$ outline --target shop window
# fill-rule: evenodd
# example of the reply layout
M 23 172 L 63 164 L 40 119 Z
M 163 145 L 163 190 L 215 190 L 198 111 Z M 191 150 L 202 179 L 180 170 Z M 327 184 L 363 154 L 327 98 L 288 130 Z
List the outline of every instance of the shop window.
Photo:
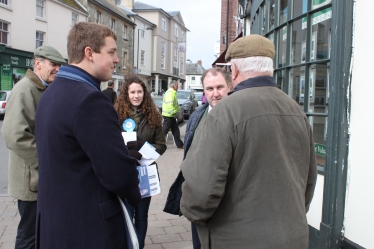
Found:
M 307 4 L 308 0 L 300 0 L 296 1 L 294 0 L 292 4 L 293 4 L 293 17 L 296 17 L 302 14 L 305 14 L 307 11 Z
M 318 60 L 328 59 L 330 55 L 331 37 L 331 22 L 332 12 L 331 7 L 318 12 L 317 12 L 312 15 L 312 23 L 311 50 L 311 61 Z
M 279 29 L 278 34 L 279 39 L 278 48 L 277 55 L 278 53 L 278 68 L 286 66 L 286 61 L 287 37 L 287 26 L 283 27 L 284 28 Z
M 279 7 L 279 24 L 282 24 L 287 21 L 288 9 L 288 0 L 280 0 Z
M 290 65 L 295 65 L 299 64 L 303 62 L 304 63 L 306 59 L 306 36 L 307 34 L 305 29 L 302 29 L 302 19 L 299 19 L 291 24 L 291 31 L 292 29 L 291 36 L 291 42 L 290 61 Z
M 44 37 L 45 33 L 44 32 L 36 31 L 36 48 L 37 48 L 43 45 L 44 41 Z
M 10 45 L 8 44 L 9 40 L 8 38 L 9 36 L 9 27 L 10 25 L 8 23 L 0 21 L 0 44 Z
M 268 29 L 269 31 L 273 29 L 274 29 L 275 21 L 275 0 L 267 0 L 266 2 L 266 6 L 268 6 L 268 12 L 269 10 L 268 19 Z
M 44 18 L 45 16 L 45 0 L 36 0 L 36 16 L 40 18 Z

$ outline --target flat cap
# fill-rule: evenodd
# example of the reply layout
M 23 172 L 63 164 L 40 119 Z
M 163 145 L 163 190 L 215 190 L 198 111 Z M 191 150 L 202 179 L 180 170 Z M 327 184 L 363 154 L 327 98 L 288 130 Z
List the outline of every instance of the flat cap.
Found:
M 50 60 L 51 61 L 65 66 L 66 62 L 60 53 L 54 48 L 50 46 L 41 46 L 37 48 L 34 53 L 34 58 L 45 58 Z
M 272 59 L 274 58 L 275 52 L 274 44 L 267 38 L 260 35 L 253 34 L 253 35 L 246 36 L 242 37 L 231 43 L 226 53 L 225 58 L 226 61 L 230 61 L 231 59 L 240 58 L 244 58 L 258 56 L 270 57 Z

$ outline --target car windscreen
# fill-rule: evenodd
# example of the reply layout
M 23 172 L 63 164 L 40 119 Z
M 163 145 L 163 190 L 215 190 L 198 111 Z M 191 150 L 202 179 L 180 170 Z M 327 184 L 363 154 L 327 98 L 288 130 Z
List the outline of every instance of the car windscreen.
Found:
M 162 104 L 163 100 L 162 98 L 153 98 L 153 100 L 155 104 L 158 108 L 162 108 Z
M 0 92 L 0 101 L 5 101 L 6 99 L 6 97 L 7 93 L 5 92 Z
M 190 93 L 188 92 L 177 92 L 177 98 L 180 99 L 188 99 L 190 95 Z
M 202 97 L 202 93 L 195 93 L 195 96 L 197 101 L 201 101 Z

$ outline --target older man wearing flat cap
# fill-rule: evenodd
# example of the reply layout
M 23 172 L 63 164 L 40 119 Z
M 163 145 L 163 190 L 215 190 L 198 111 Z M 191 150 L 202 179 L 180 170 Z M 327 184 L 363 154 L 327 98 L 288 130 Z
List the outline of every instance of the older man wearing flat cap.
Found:
M 5 141 L 6 145 L 9 149 L 8 176 L 8 191 L 10 195 L 18 200 L 18 209 L 21 217 L 17 232 L 15 248 L 35 248 L 35 234 L 37 203 L 38 177 L 38 160 L 35 137 L 35 118 L 36 108 L 40 98 L 48 86 L 55 78 L 60 66 L 67 63 L 62 56 L 55 48 L 48 46 L 41 46 L 36 49 L 34 53 L 34 70 L 27 70 L 25 77 L 16 84 L 13 88 L 6 107 L 6 114 L 1 131 Z
M 273 76 L 273 59 L 275 52 L 273 42 L 259 35 L 250 35 L 241 38 L 231 44 L 226 54 L 226 60 L 232 63 L 232 78 L 234 89 L 228 97 L 220 101 L 212 111 L 208 114 L 198 130 L 189 152 L 181 167 L 185 181 L 182 187 L 181 212 L 191 221 L 197 224 L 197 228 L 203 248 L 275 248 L 279 249 L 300 248 L 308 248 L 308 227 L 306 215 L 313 196 L 317 176 L 314 145 L 311 127 L 308 119 L 298 104 L 278 88 Z

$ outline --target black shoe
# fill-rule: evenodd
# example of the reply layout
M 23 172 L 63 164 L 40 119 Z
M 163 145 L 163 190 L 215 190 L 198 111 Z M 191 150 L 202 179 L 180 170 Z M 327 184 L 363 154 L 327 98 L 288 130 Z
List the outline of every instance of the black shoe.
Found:
M 184 145 L 180 146 L 182 147 L 176 147 L 179 149 L 184 149 Z

